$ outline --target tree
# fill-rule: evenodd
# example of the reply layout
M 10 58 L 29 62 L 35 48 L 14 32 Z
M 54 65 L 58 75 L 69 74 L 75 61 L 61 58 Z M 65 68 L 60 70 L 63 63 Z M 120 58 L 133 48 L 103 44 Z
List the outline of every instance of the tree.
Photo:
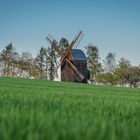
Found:
M 118 65 L 120 69 L 126 69 L 130 67 L 131 65 L 130 61 L 127 59 L 122 57 L 121 59 L 120 57 L 119 64 L 120 65 Z
M 87 53 L 87 62 L 88 68 L 90 71 L 90 78 L 91 82 L 95 81 L 96 80 L 96 76 L 101 70 L 101 64 L 99 62 L 99 52 L 97 47 L 91 44 L 90 44 L 86 47 Z
M 47 68 L 46 63 L 47 57 L 47 53 L 45 48 L 41 47 L 41 48 L 39 52 L 39 53 L 36 58 L 36 62 L 39 68 L 40 68 L 40 72 L 42 76 L 42 78 L 46 78 L 47 80 Z
M 27 71 L 29 75 L 28 77 L 32 76 L 31 69 L 34 62 L 32 56 L 32 54 L 28 51 L 24 52 L 22 52 L 21 59 L 21 69 Z
M 116 68 L 116 64 L 115 55 L 117 54 L 113 53 L 109 52 L 111 53 L 107 53 L 109 54 L 107 55 L 105 61 L 104 59 L 104 63 L 105 67 L 104 65 L 104 71 L 107 72 L 114 72 L 112 71 Z
M 0 54 L 0 75 L 3 75 L 3 67 L 2 56 L 0 52 Z
M 48 48 L 47 51 L 47 61 L 46 62 L 47 66 L 48 76 L 50 80 L 53 80 L 56 74 L 56 55 L 53 49 L 54 48 Z
M 133 85 L 133 87 L 137 87 L 137 83 L 140 82 L 140 68 L 136 66 L 133 66 L 129 68 L 128 71 L 127 76 L 127 80 L 130 85 L 131 88 Z
M 122 58 L 119 60 L 119 63 L 117 67 L 114 72 L 114 73 L 116 76 L 117 78 L 118 76 L 118 84 L 122 85 L 123 87 L 126 83 L 127 85 L 128 79 L 128 75 L 129 69 L 131 66 L 130 61 L 128 59 Z
M 42 74 L 39 67 L 35 64 L 31 66 L 30 73 L 32 77 L 33 78 L 38 79 L 42 79 Z
M 97 82 L 105 84 L 114 85 L 116 84 L 117 78 L 114 74 L 115 73 L 109 72 L 105 72 L 107 73 L 99 73 L 96 77 Z
M 12 76 L 13 74 L 13 69 L 15 65 L 17 60 L 18 60 L 19 55 L 18 54 L 15 50 L 15 49 L 12 44 L 11 42 L 10 44 L 8 44 L 2 52 L 1 55 L 1 60 L 4 64 L 3 68 L 4 66 L 3 71 L 4 75 L 8 76 Z
M 61 38 L 60 43 L 59 41 L 59 46 L 58 46 L 61 52 L 63 53 L 65 50 L 69 45 L 68 40 L 65 38 Z

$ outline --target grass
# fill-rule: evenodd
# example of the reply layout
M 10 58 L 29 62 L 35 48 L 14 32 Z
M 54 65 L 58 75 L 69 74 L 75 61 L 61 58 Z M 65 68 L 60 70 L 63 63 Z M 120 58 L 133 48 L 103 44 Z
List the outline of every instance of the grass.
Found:
M 6 78 L 0 77 L 0 140 L 67 140 L 103 140 L 139 140 L 140 138 L 139 131 L 140 133 L 140 89 L 128 88 L 122 88 L 107 86 L 99 86 L 83 84 L 65 83 L 56 82 L 39 80 L 29 80 L 13 78 Z

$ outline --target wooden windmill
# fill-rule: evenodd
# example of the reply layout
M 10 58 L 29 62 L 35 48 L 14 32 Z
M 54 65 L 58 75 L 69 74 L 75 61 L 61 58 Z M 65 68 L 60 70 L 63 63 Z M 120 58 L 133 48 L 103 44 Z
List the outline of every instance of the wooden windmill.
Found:
M 61 70 L 61 81 L 78 82 L 84 82 L 88 81 L 86 79 L 86 72 L 87 66 L 86 66 L 87 64 L 82 61 L 82 65 L 83 63 L 84 65 L 82 68 L 81 63 L 76 64 L 77 61 L 74 61 L 73 52 L 76 52 L 80 53 L 80 55 L 82 54 L 83 56 L 80 56 L 83 58 L 81 59 L 86 58 L 82 51 L 77 49 L 74 50 L 76 51 L 74 51 L 73 46 L 77 44 L 78 45 L 83 35 L 81 30 L 75 37 L 71 43 L 66 49 L 63 53 L 60 50 L 58 46 L 58 44 L 54 38 L 50 35 L 48 35 L 47 39 L 51 46 L 60 56 L 60 63 L 57 67 L 57 69 L 60 68 Z M 76 53 L 74 54 L 78 55 Z M 84 71 L 82 70 L 85 69 Z

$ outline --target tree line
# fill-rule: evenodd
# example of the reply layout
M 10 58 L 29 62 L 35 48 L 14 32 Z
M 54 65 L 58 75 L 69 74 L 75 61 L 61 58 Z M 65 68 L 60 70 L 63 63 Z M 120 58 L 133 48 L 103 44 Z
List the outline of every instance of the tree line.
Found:
M 99 51 L 97 47 L 91 44 L 90 44 L 86 47 L 87 51 L 88 68 L 90 71 L 90 81 L 93 83 L 112 85 L 125 86 L 136 87 L 140 86 L 140 65 L 138 66 L 133 66 L 127 58 L 121 57 L 119 61 L 117 63 L 115 58 L 116 54 L 114 53 L 109 52 L 106 57 L 101 64 L 101 61 L 100 63 Z
M 0 54 L 0 74 L 1 76 L 5 76 L 22 77 L 27 78 L 42 79 L 53 80 L 57 73 L 56 71 L 57 61 L 58 54 L 50 47 L 44 48 L 46 47 L 41 47 L 35 58 L 33 58 L 31 52 L 27 51 L 20 54 L 17 52 L 12 43 L 9 43 L 2 51 Z M 140 64 L 139 66 L 135 66 L 131 65 L 130 61 L 127 59 L 123 57 L 117 62 L 115 57 L 116 55 L 115 53 L 109 52 L 103 62 L 101 62 L 99 54 L 99 51 L 97 47 L 91 44 L 90 44 L 85 47 L 86 48 L 87 60 L 87 65 L 88 69 L 90 72 L 90 77 L 89 81 L 92 83 L 104 84 L 113 85 L 136 87 L 137 87 L 140 82 Z M 59 43 L 58 45 L 59 49 L 63 52 L 69 45 L 68 41 L 66 38 L 62 38 Z
M 21 55 L 17 52 L 16 51 L 11 42 L 10 44 L 8 44 L 0 54 L 0 75 L 3 76 L 22 77 L 26 78 L 45 79 L 53 79 L 54 77 L 54 70 L 56 59 L 54 53 L 54 52 L 49 46 L 47 49 L 43 47 L 40 48 L 40 50 L 35 58 L 33 58 L 31 52 L 27 51 L 26 52 L 22 52 Z

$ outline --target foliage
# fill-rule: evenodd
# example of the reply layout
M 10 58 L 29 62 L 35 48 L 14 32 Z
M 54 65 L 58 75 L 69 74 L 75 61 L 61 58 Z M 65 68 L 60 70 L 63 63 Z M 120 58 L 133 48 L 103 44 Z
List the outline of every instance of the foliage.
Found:
M 87 62 L 88 68 L 90 71 L 90 78 L 91 82 L 95 81 L 96 79 L 95 78 L 97 74 L 101 71 L 101 64 L 99 62 L 99 52 L 97 47 L 92 45 L 93 44 L 89 44 L 86 48 L 87 52 Z
M 24 64 L 25 68 L 29 75 L 30 78 L 31 75 L 31 67 L 33 63 L 33 60 L 31 52 L 27 51 L 26 52 L 22 52 L 21 60 Z
M 0 81 L 0 140 L 36 140 L 40 139 L 59 140 L 94 140 L 92 139 L 101 140 L 110 140 L 114 139 L 119 140 L 121 139 L 126 140 L 139 140 L 140 138 L 139 131 L 140 133 L 140 89 L 128 88 L 119 88 L 108 86 L 98 86 L 83 84 L 77 84 L 58 82 L 39 80 L 26 80 L 14 78 L 2 78 L 1 76 Z
M 130 67 L 131 65 L 129 60 L 125 58 L 121 57 L 123 58 L 120 58 L 119 63 L 119 65 L 118 65 L 120 69 L 126 69 Z
M 58 46 L 60 50 L 62 53 L 65 52 L 66 49 L 69 45 L 68 40 L 65 38 L 61 38 L 60 43 L 59 41 L 59 46 Z
M 116 64 L 115 55 L 116 55 L 114 52 L 114 54 L 110 52 L 111 53 L 107 53 L 109 54 L 107 55 L 105 60 L 104 61 L 104 66 L 105 64 L 104 68 L 105 66 L 104 71 L 107 72 L 111 72 L 116 68 Z
M 127 80 L 130 85 L 131 88 L 133 85 L 133 87 L 137 87 L 137 83 L 140 82 L 140 68 L 135 66 L 131 67 L 130 67 L 127 74 Z
M 11 42 L 10 44 L 8 44 L 2 52 L 1 55 L 1 63 L 3 61 L 4 62 L 4 66 L 3 71 L 4 75 L 8 76 L 12 76 L 13 74 L 12 69 L 13 68 L 9 67 L 13 65 L 14 67 L 13 63 L 14 65 L 18 57 L 18 53 L 14 51 L 16 50 L 14 48 Z
M 34 57 L 33 59 L 31 52 L 27 51 L 26 52 L 22 52 L 21 56 L 17 53 L 16 53 L 14 48 L 13 47 L 11 42 L 9 45 L 7 45 L 0 55 L 0 66 L 4 69 L 0 69 L 0 75 L 6 76 L 10 76 L 23 77 L 29 78 L 44 79 L 44 78 L 47 79 L 47 78 L 52 80 L 54 78 L 55 74 L 55 70 L 56 56 L 53 50 L 49 48 L 47 49 L 41 47 L 40 51 L 35 60 Z
M 44 78 L 47 79 L 47 53 L 45 48 L 43 47 L 42 46 L 38 54 L 37 55 L 36 60 L 35 61 L 40 69 L 41 77 L 43 80 Z
M 53 80 L 56 74 L 56 58 L 57 60 L 56 55 L 53 49 L 52 48 L 48 48 L 47 51 L 47 56 L 48 54 L 47 59 L 47 67 L 48 71 L 47 69 L 48 73 L 48 76 L 50 80 Z
M 118 78 L 118 84 L 122 85 L 123 87 L 126 83 L 127 85 L 128 79 L 127 81 L 128 77 L 127 79 L 128 75 L 129 69 L 131 66 L 130 62 L 128 62 L 130 61 L 124 58 L 121 58 L 119 62 L 119 64 L 117 68 L 116 68 L 114 73 Z
M 96 77 L 97 82 L 100 83 L 112 85 L 115 85 L 117 82 L 117 77 L 113 74 L 115 73 L 109 72 L 105 72 L 107 73 L 99 73 Z
M 124 58 L 121 58 L 117 67 L 113 71 L 109 72 L 105 72 L 105 71 L 101 73 L 99 73 L 96 77 L 97 82 L 100 83 L 113 85 L 117 85 L 126 86 L 130 85 L 130 87 L 136 87 L 138 86 L 138 82 L 140 82 L 140 67 L 136 66 L 131 66 L 130 62 L 128 62 L 130 61 Z

